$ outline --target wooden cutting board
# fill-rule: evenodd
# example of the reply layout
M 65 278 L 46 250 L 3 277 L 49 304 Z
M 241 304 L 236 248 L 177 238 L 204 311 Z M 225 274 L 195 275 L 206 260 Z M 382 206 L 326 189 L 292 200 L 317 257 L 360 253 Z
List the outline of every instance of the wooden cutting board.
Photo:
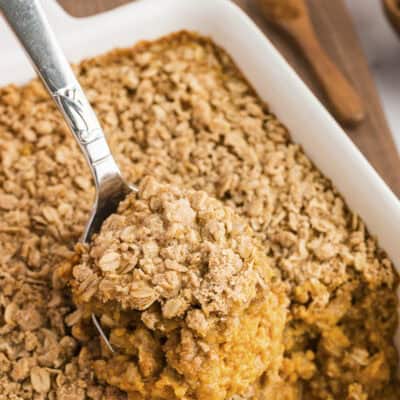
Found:
M 396 194 L 400 197 L 400 159 L 382 109 L 376 88 L 347 10 L 343 0 L 308 0 L 311 16 L 320 39 L 324 47 L 347 77 L 351 80 L 364 101 L 367 112 L 366 120 L 358 127 L 354 129 L 345 129 L 350 137 Z M 276 46 L 318 97 L 324 102 L 322 93 L 312 76 L 309 68 L 300 55 L 284 37 L 265 22 L 255 4 L 254 0 L 233 0 L 254 20 Z M 84 16 L 94 14 L 129 2 L 132 0 L 59 0 L 67 11 L 76 16 Z

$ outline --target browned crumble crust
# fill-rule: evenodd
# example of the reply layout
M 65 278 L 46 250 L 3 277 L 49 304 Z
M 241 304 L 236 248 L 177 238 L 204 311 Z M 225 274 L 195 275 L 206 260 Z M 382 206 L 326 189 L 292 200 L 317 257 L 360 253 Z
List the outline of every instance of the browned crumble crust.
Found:
M 281 365 L 283 353 L 283 330 L 286 318 L 287 298 L 279 280 L 279 271 L 271 266 L 260 243 L 243 218 L 236 215 L 234 211 L 201 191 L 184 190 L 172 185 L 160 184 L 152 178 L 144 178 L 137 193 L 132 193 L 121 203 L 117 213 L 112 215 L 104 222 L 100 232 L 89 246 L 82 247 L 79 263 L 72 270 L 72 283 L 74 298 L 86 324 L 92 312 L 97 314 L 103 322 L 117 355 L 111 355 L 108 350 L 93 364 L 98 377 L 128 392 L 132 398 L 160 399 L 183 398 L 187 399 L 222 400 L 243 393 L 262 376 L 265 381 L 274 381 Z
M 267 109 L 245 81 L 225 52 L 206 39 L 188 33 L 181 33 L 165 39 L 126 50 L 120 50 L 80 63 L 76 72 L 101 120 L 118 161 L 127 179 L 137 183 L 146 175 L 153 175 L 157 180 L 207 192 L 242 215 L 259 237 L 266 252 L 288 285 L 291 302 L 284 340 L 285 350 L 280 376 L 278 399 L 397 399 L 399 386 L 395 379 L 397 357 L 392 338 L 396 325 L 397 279 L 390 262 L 368 233 L 362 221 L 347 208 L 342 198 L 290 138 L 287 131 Z M 80 317 L 67 297 L 60 278 L 69 272 L 74 247 L 86 222 L 93 197 L 93 188 L 85 161 L 50 99 L 36 80 L 22 87 L 8 86 L 0 91 L 0 399 L 126 399 L 126 394 L 95 379 L 91 361 L 100 357 L 99 342 L 94 331 L 90 337 L 75 323 Z M 273 398 L 262 378 L 250 398 Z

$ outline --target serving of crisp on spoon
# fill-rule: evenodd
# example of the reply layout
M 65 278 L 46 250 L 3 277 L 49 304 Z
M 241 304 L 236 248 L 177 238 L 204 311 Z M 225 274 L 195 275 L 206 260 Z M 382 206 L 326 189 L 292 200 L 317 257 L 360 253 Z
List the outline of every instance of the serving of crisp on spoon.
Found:
M 137 187 L 128 184 L 123 178 L 120 170 L 112 155 L 104 134 L 96 115 L 85 95 L 60 47 L 52 31 L 41 6 L 39 0 L 0 0 L 0 9 L 30 58 L 35 69 L 53 99 L 62 113 L 70 129 L 84 154 L 93 176 L 96 192 L 95 198 L 90 217 L 85 227 L 81 241 L 89 243 L 94 233 L 98 232 L 104 220 L 116 211 L 120 202 L 132 191 L 138 192 Z M 93 313 L 92 318 L 95 325 L 111 350 L 112 349 Z

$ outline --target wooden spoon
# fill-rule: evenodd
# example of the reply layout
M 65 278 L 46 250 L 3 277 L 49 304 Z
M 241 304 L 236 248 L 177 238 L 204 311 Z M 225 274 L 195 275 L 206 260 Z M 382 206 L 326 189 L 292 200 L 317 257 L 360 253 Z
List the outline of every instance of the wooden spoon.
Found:
M 400 1 L 398 0 L 382 0 L 382 1 L 384 8 L 386 14 L 393 27 L 397 32 L 400 36 Z
M 340 122 L 348 126 L 353 126 L 361 122 L 365 116 L 364 108 L 360 97 L 350 83 L 336 66 L 323 49 L 317 37 L 311 22 L 308 10 L 304 0 L 257 0 L 262 11 L 265 17 L 277 27 L 288 34 L 295 42 L 299 47 L 308 61 L 326 96 L 330 104 L 332 112 L 338 120 Z

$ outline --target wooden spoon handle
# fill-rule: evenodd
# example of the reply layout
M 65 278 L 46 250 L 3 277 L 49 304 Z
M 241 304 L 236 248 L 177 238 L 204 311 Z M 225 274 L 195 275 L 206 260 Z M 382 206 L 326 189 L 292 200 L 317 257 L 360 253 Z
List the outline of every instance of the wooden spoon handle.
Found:
M 396 0 L 382 0 L 383 5 L 385 12 L 386 15 L 392 25 L 394 29 L 396 29 L 397 33 L 400 34 L 400 5 L 398 1 Z
M 301 28 L 291 32 L 292 36 L 300 47 L 313 70 L 314 73 L 324 91 L 329 102 L 333 113 L 338 120 L 342 123 L 349 126 L 353 126 L 361 122 L 365 116 L 364 108 L 361 99 L 352 86 L 342 73 L 333 62 L 324 50 L 317 39 L 313 28 L 307 23 L 301 24 Z

